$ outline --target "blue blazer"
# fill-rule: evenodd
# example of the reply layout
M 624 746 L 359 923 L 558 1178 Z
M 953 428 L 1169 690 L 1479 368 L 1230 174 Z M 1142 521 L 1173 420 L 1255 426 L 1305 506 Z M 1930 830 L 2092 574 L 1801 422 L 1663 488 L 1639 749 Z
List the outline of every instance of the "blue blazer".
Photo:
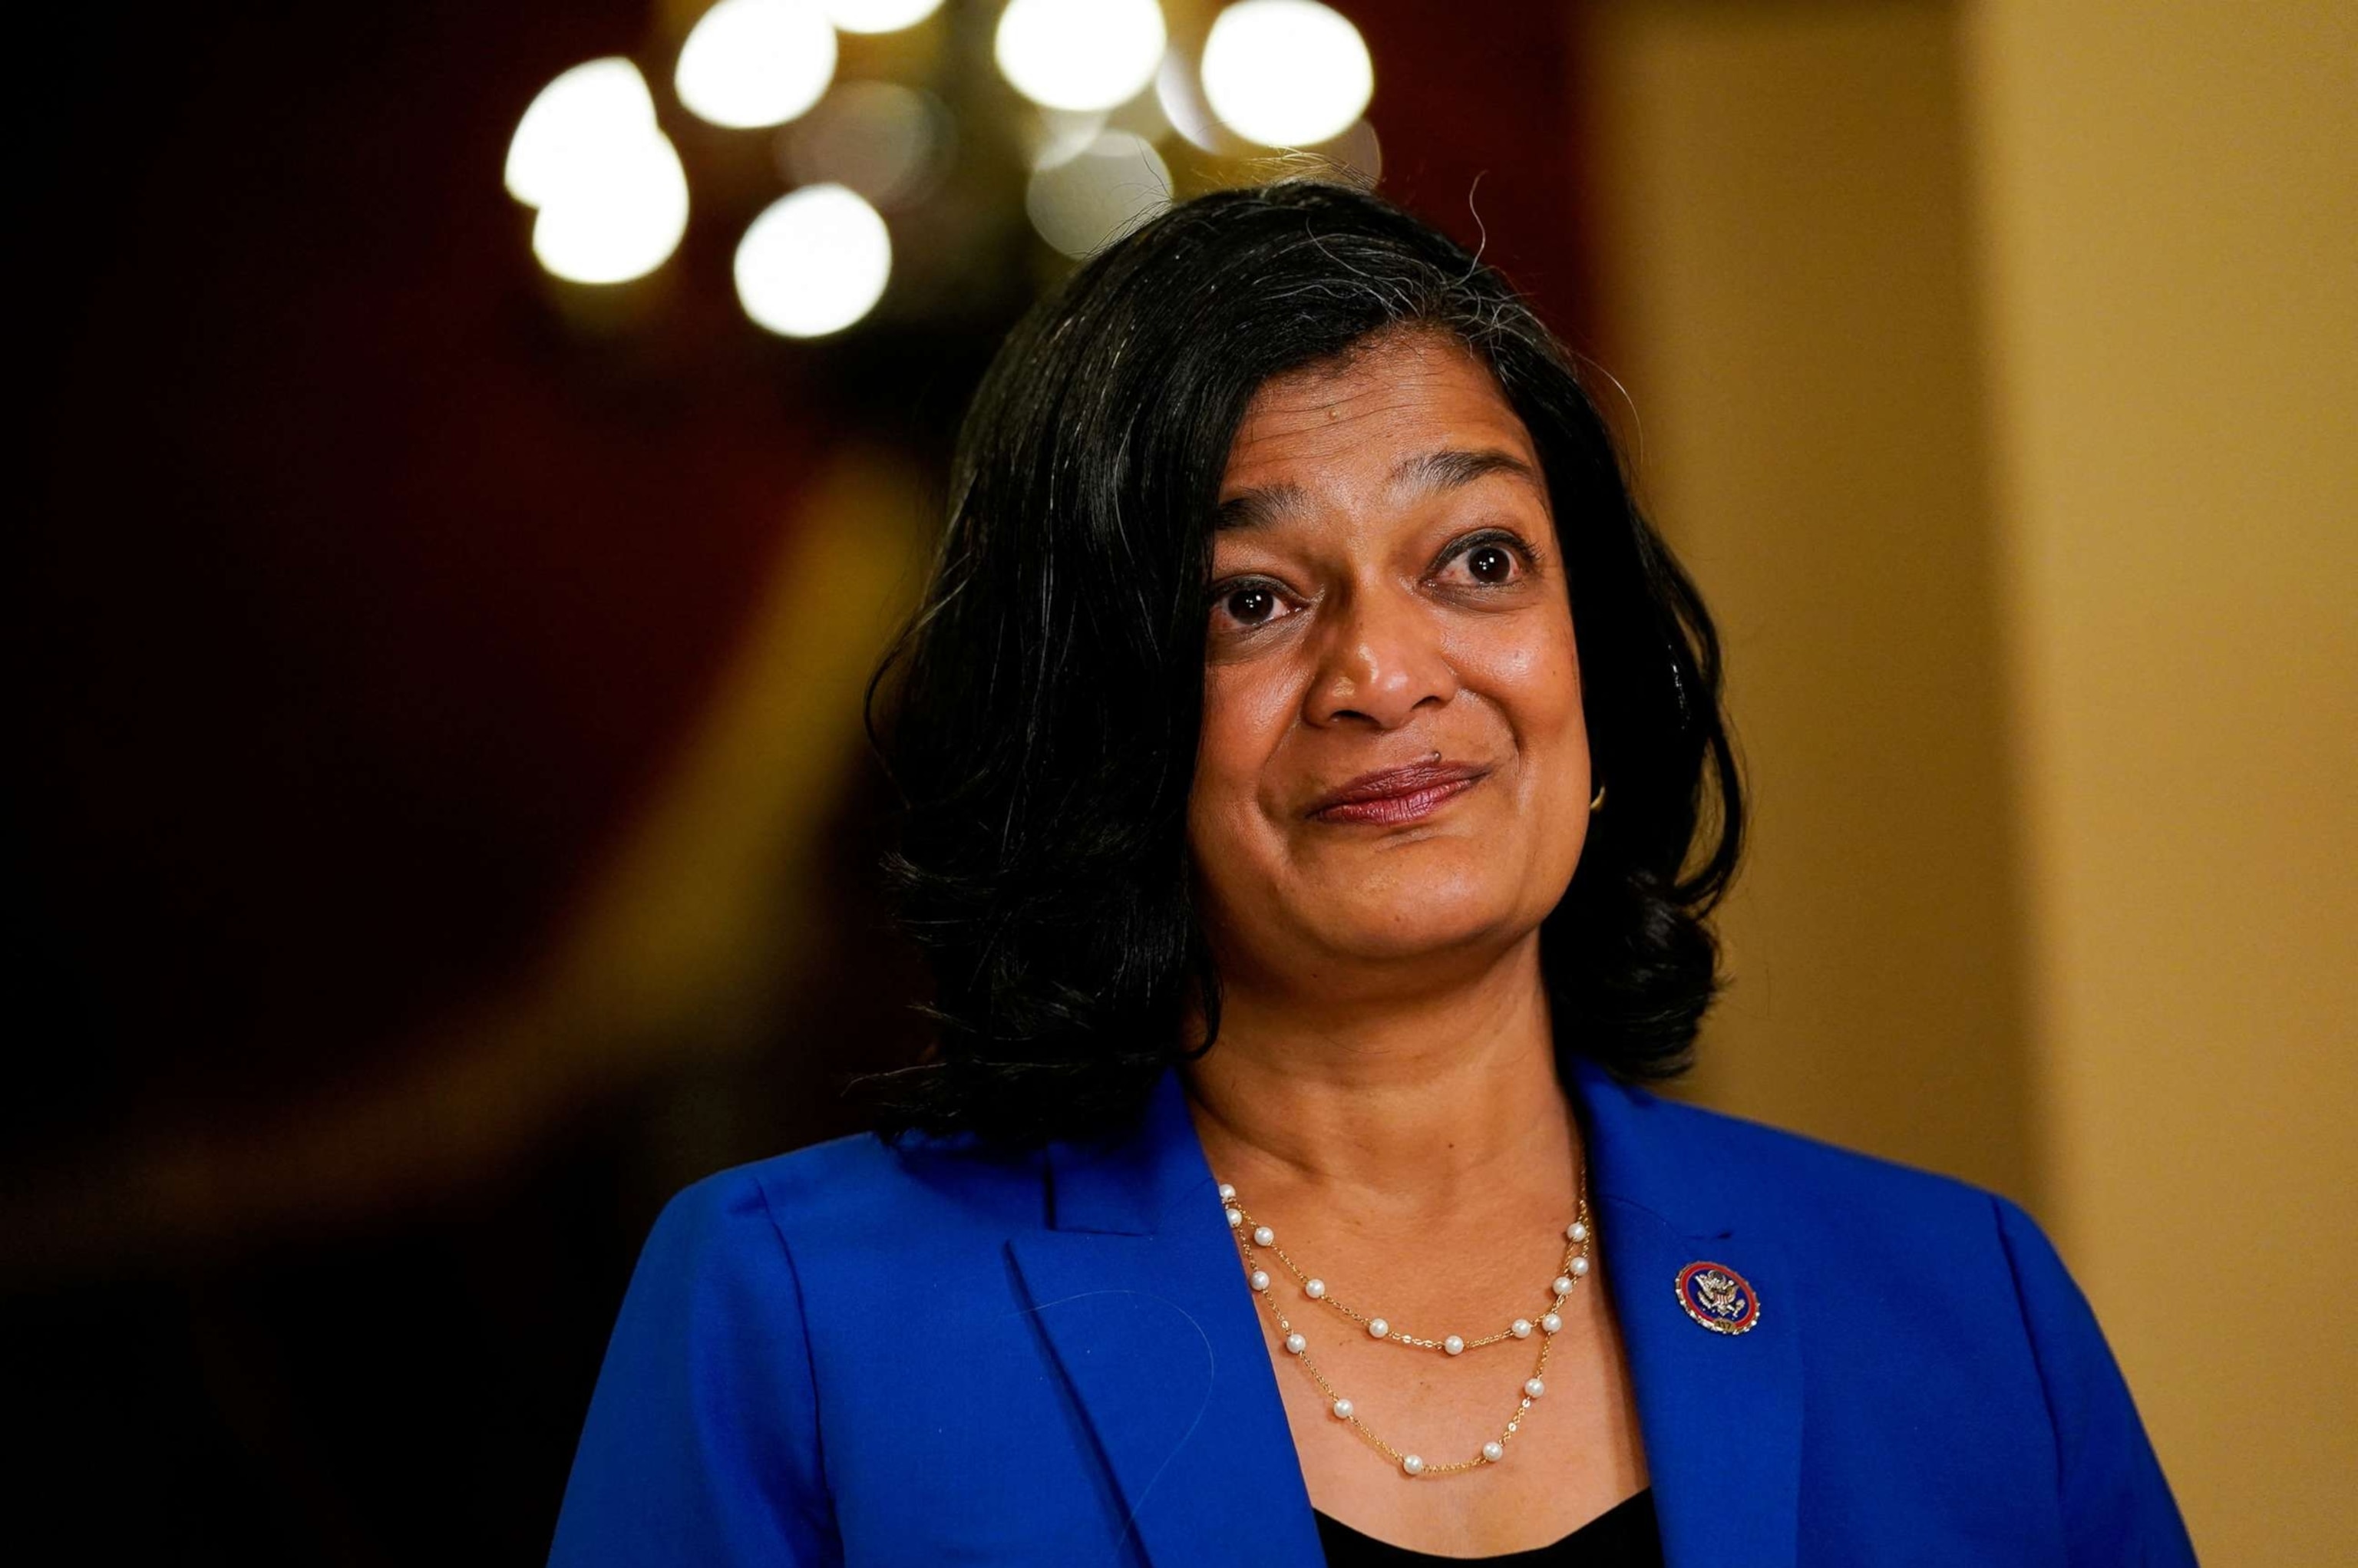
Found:
M 845 1139 L 710 1177 L 675 1198 L 654 1228 L 625 1300 L 581 1439 L 554 1542 L 556 1568 L 657 1564 L 1321 1564 L 1315 1524 L 1260 1324 L 1176 1074 L 1160 1083 L 1138 1133 L 1112 1145 L 996 1152 L 946 1141 Z M 2166 1484 L 2097 1323 L 2050 1245 L 2020 1208 L 1981 1190 L 1632 1090 L 1584 1065 L 1573 1087 L 1587 1141 L 1597 1246 L 1624 1335 L 1665 1553 L 1672 1568 L 1820 1564 L 2182 1564 L 2194 1557 Z M 1697 1260 L 1731 1267 L 1757 1291 L 1757 1324 L 1740 1336 L 1706 1331 L 1679 1303 L 1680 1273 Z

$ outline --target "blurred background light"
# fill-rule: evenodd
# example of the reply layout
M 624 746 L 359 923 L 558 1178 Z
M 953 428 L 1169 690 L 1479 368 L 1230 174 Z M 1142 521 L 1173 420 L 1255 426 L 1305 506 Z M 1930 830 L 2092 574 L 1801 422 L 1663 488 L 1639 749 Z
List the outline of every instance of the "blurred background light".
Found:
M 886 33 L 910 27 L 934 14 L 940 6 L 943 0 L 822 0 L 824 10 L 834 26 L 845 31 L 862 34 Z
M 815 0 L 719 0 L 694 25 L 680 51 L 674 80 L 681 103 L 699 117 L 726 128 L 751 128 L 780 124 L 804 113 L 819 100 L 834 77 L 838 46 L 833 26 Z
M 1179 49 L 1168 49 L 1159 68 L 1155 81 L 1155 99 L 1165 119 L 1177 134 L 1200 150 L 1221 153 L 1234 138 L 1217 122 L 1205 101 L 1195 65 Z
M 1238 135 L 1270 146 L 1308 146 L 1337 137 L 1357 120 L 1373 94 L 1373 66 L 1364 40 L 1352 22 L 1317 0 L 1239 0 L 1217 16 L 1205 43 L 1200 68 L 1202 91 L 1213 112 Z
M 775 201 L 752 222 L 737 248 L 733 272 L 740 298 L 748 315 L 761 326 L 784 336 L 811 339 L 841 330 L 866 316 L 882 296 L 891 273 L 891 242 L 882 218 L 861 196 L 841 183 L 806 187 Z
M 672 254 L 685 232 L 688 214 L 688 193 L 684 171 L 673 146 L 657 132 L 606 160 L 600 179 L 542 206 L 533 232 L 533 252 L 546 270 L 559 277 L 584 284 L 617 284 L 650 273 Z
M 1035 229 L 1049 244 L 1068 256 L 1086 256 L 1170 202 L 1172 189 L 1169 170 L 1151 143 L 1130 132 L 1109 131 L 1099 134 L 1070 156 L 1034 169 L 1026 190 L 1026 211 Z
M 1024 129 L 1024 143 L 1033 169 L 1063 163 L 1079 153 L 1107 129 L 1108 115 L 1101 112 L 1086 113 L 1037 108 Z
M 851 81 L 838 88 L 780 135 L 780 167 L 792 185 L 841 184 L 883 211 L 919 201 L 936 187 L 950 162 L 957 135 L 947 106 L 927 92 L 889 81 Z
M 533 231 L 533 251 L 544 267 L 557 277 L 586 284 L 616 284 L 644 276 L 669 258 L 683 236 L 689 211 L 685 172 L 671 143 L 657 127 L 651 96 L 638 70 L 625 59 L 592 60 L 558 75 L 529 104 L 511 142 L 504 174 L 506 188 L 519 200 L 539 209 Z
M 628 59 L 617 57 L 592 60 L 561 73 L 540 91 L 522 116 L 510 146 L 504 170 L 505 188 L 519 201 L 533 207 L 546 206 L 565 192 L 597 179 L 613 156 L 658 134 L 652 97 L 637 68 Z
M 1167 41 L 1164 19 L 1156 0 L 1011 0 L 996 31 L 995 56 L 1004 76 L 1022 94 L 1045 108 L 1083 112 L 1111 109 L 1136 95 L 1153 80 Z

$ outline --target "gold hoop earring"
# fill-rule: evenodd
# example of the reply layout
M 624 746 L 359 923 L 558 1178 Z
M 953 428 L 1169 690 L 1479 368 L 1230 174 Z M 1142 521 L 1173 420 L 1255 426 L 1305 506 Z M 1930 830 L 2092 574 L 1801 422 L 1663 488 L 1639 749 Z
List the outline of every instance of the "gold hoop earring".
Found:
M 1589 805 L 1589 809 L 1592 814 L 1600 811 L 1606 798 L 1606 785 L 1600 784 Z

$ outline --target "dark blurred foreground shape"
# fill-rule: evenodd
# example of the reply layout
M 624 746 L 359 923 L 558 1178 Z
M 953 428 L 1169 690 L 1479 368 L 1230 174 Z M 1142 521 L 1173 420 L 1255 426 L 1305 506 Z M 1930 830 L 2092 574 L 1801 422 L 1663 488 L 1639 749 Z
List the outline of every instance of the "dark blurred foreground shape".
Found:
M 748 326 L 730 288 L 733 236 L 781 189 L 765 138 L 696 124 L 664 91 L 696 0 L 500 7 L 429 3 L 389 7 L 49 7 L 17 23 L 19 144 L 32 153 L 11 276 L 31 396 L 10 600 L 12 1077 L 0 1101 L 0 1383 L 8 1405 L 11 1541 L 60 1560 L 539 1561 L 612 1312 L 655 1207 L 702 1173 L 849 1129 L 841 1081 L 915 1052 L 918 977 L 873 892 L 884 801 L 858 732 L 860 682 L 920 574 L 954 418 L 1000 331 L 1065 264 L 1025 228 L 1017 167 L 982 118 L 932 214 L 896 219 L 896 294 L 840 339 L 786 344 Z M 2358 568 L 2351 8 L 2283 1 L 2195 13 L 2015 0 L 1616 0 L 1476 8 L 1343 0 L 1374 53 L 1383 188 L 1499 262 L 1594 365 L 1650 504 L 1718 612 L 1758 810 L 1756 856 L 1725 921 L 1734 984 L 1689 1093 L 2001 1188 L 2036 1209 L 2099 1308 L 2203 1552 L 2221 1562 L 2358 1559 L 2341 1477 L 2358 1465 L 2358 1342 L 2336 1330 L 2337 1260 L 2356 1254 L 2351 758 Z M 519 113 L 557 71 L 616 52 L 637 59 L 690 168 L 694 211 L 681 251 L 644 281 L 601 292 L 545 278 L 499 172 Z M 989 4 L 951 1 L 932 38 L 961 111 L 989 112 Z M 846 43 L 844 74 L 898 70 L 892 45 Z M 1201 37 L 1210 0 L 1166 0 L 1174 38 Z

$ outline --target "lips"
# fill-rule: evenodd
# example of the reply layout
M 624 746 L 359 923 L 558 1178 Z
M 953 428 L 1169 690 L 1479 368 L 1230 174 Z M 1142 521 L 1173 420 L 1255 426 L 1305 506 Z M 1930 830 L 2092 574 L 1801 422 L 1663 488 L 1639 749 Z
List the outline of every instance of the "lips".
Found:
M 1466 792 L 1488 773 L 1488 767 L 1442 759 L 1370 773 L 1352 779 L 1315 802 L 1304 815 L 1322 822 L 1394 824 L 1426 816 L 1449 799 Z

